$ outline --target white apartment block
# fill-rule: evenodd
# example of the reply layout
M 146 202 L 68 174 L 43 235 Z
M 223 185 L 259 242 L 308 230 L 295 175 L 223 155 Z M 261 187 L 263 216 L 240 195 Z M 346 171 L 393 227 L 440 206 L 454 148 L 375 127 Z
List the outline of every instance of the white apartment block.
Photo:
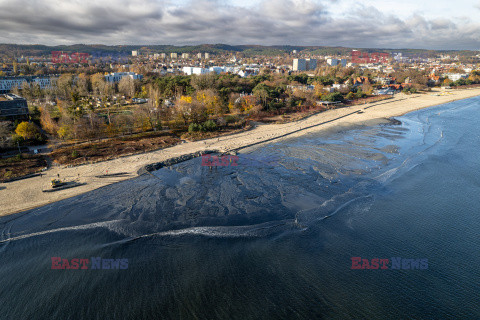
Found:
M 0 77 L 0 93 L 9 93 L 12 89 L 16 88 L 21 89 L 24 83 L 27 83 L 31 85 L 38 84 L 41 89 L 45 89 L 50 88 L 56 83 L 57 77 L 26 76 L 24 77 Z
M 205 68 L 195 67 L 183 67 L 183 72 L 188 75 L 192 75 L 193 74 L 197 75 L 206 74 L 210 73 L 210 70 Z
M 141 80 L 143 77 L 143 75 L 140 75 L 133 72 L 115 72 L 117 73 L 112 73 L 108 75 L 105 76 L 105 80 L 108 82 L 113 83 L 119 82 L 123 77 L 129 77 L 133 79 L 134 80 Z
M 315 59 L 294 59 L 293 62 L 293 71 L 302 71 L 315 70 L 317 67 L 317 60 Z

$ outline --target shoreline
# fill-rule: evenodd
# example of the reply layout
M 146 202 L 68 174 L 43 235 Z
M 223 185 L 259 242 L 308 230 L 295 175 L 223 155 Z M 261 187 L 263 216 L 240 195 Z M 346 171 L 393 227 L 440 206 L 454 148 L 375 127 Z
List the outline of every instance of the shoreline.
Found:
M 247 131 L 224 136 L 180 144 L 167 148 L 140 154 L 121 157 L 115 159 L 74 167 L 54 166 L 45 171 L 42 176 L 4 183 L 0 184 L 0 216 L 4 216 L 25 211 L 82 194 L 114 183 L 137 177 L 139 172 L 150 166 L 151 168 L 163 163 L 172 164 L 190 159 L 195 155 L 214 152 L 225 153 L 233 152 L 261 144 L 287 138 L 297 137 L 306 134 L 354 124 L 358 125 L 367 124 L 373 120 L 389 118 L 400 116 L 410 112 L 459 100 L 480 96 L 480 88 L 450 90 L 450 95 L 435 95 L 438 91 L 434 91 L 424 94 L 405 95 L 400 93 L 392 99 L 372 103 L 329 110 L 309 116 L 297 121 L 281 124 L 259 124 Z M 58 177 L 70 181 L 75 181 L 85 184 L 78 187 L 62 190 L 57 192 L 45 193 L 41 190 L 48 188 L 51 180 Z M 101 178 L 97 176 L 107 174 L 111 176 Z M 120 172 L 127 174 L 118 176 L 113 175 Z

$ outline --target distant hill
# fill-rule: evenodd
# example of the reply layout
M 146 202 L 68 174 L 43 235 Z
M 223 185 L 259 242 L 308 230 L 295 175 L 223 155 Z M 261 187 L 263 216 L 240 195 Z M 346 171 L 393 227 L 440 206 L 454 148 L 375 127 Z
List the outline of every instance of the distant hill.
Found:
M 169 53 L 173 52 L 182 53 L 195 53 L 199 52 L 220 53 L 226 53 L 243 52 L 246 56 L 259 55 L 272 56 L 290 53 L 294 50 L 301 53 L 320 55 L 348 55 L 352 49 L 355 49 L 368 52 L 400 52 L 408 56 L 419 56 L 428 57 L 440 54 L 472 55 L 473 51 L 467 51 L 443 50 L 439 51 L 433 50 L 411 49 L 389 49 L 332 47 L 320 46 L 287 46 L 236 45 L 216 44 L 207 44 L 191 46 L 155 45 L 117 45 L 113 46 L 103 45 L 88 45 L 82 44 L 53 46 L 37 45 L 0 44 L 0 57 L 10 58 L 24 56 L 36 56 L 49 55 L 51 51 L 82 52 L 91 53 L 95 52 L 131 54 L 131 50 L 139 50 L 145 53 Z

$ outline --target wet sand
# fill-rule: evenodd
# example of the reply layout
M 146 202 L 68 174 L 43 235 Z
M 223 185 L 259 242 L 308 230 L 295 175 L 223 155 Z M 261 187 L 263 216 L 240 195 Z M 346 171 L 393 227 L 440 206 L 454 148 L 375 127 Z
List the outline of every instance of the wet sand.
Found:
M 424 108 L 480 95 L 480 88 L 456 90 L 447 95 L 439 96 L 440 91 L 419 95 L 406 95 L 400 94 L 389 100 L 359 106 L 355 106 L 326 111 L 295 122 L 283 124 L 261 124 L 249 131 L 218 138 L 180 144 L 169 148 L 142 154 L 123 157 L 108 161 L 74 167 L 54 166 L 45 172 L 42 176 L 6 183 L 0 185 L 0 216 L 23 211 L 81 194 L 117 182 L 137 176 L 137 171 L 148 164 L 159 162 L 184 155 L 207 150 L 217 150 L 221 152 L 237 150 L 254 145 L 276 141 L 283 138 L 300 136 L 306 133 L 319 131 L 356 124 L 368 124 L 373 120 L 393 117 Z M 62 190 L 57 192 L 45 193 L 41 191 L 50 187 L 50 181 L 58 176 L 68 181 L 76 181 L 85 184 L 78 187 Z M 127 173 L 122 175 L 99 178 L 95 176 L 117 173 Z

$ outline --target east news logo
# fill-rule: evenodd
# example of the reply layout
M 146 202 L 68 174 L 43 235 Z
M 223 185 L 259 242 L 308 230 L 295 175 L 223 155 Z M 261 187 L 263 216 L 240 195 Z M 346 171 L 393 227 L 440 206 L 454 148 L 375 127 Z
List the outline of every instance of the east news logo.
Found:
M 128 269 L 128 259 L 103 259 L 99 257 L 91 257 L 91 259 L 84 259 L 78 258 L 70 259 L 63 259 L 60 257 L 51 257 L 51 263 L 52 261 L 51 269 L 57 270 L 62 269 L 84 270 L 88 269 L 107 270 L 117 269 L 121 270 Z
M 212 156 L 208 154 L 204 154 L 203 156 L 202 154 L 202 166 L 214 167 L 221 166 L 238 166 L 237 162 L 239 158 L 238 156 L 231 156 L 227 155 L 219 156 Z
M 357 270 L 376 270 L 380 269 L 383 270 L 387 269 L 398 270 L 416 270 L 414 269 L 424 270 L 428 269 L 428 259 L 425 258 L 421 259 L 407 259 L 398 257 L 394 257 L 390 259 L 381 259 L 377 258 L 371 259 L 372 260 L 359 257 L 351 257 L 352 264 L 350 269 Z

